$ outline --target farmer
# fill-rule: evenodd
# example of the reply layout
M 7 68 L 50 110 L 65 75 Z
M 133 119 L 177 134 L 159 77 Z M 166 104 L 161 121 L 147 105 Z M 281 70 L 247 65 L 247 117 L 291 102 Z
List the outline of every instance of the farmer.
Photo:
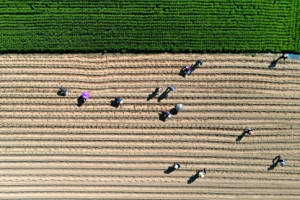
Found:
M 204 178 L 206 174 L 206 170 L 205 167 L 202 173 L 202 171 L 198 171 L 197 176 L 198 174 L 198 177 Z
M 171 118 L 172 116 L 167 110 L 163 110 L 162 113 L 163 113 L 165 118 Z
M 172 86 L 169 87 L 170 91 L 175 91 L 176 89 L 176 87 Z
M 200 65 L 199 64 L 201 65 L 205 62 L 201 59 L 196 62 L 196 66 Z
M 156 93 L 162 91 L 163 89 L 163 87 L 157 87 L 155 90 Z
M 288 54 L 283 54 L 283 56 L 282 56 L 284 60 L 288 58 Z
M 249 129 L 247 130 L 245 135 L 248 136 L 252 136 L 253 132 L 251 128 L 247 128 Z
M 173 168 L 176 170 L 180 168 L 180 164 L 178 163 L 174 163 Z
M 279 155 L 278 158 L 277 163 L 280 162 L 281 166 L 284 166 L 286 163 L 284 159 Z
M 190 75 L 192 70 L 190 66 L 187 65 L 185 68 L 185 70 L 186 74 Z
M 122 98 L 118 96 L 115 97 L 115 102 L 118 104 L 122 104 L 123 102 Z
M 177 88 L 173 86 L 169 86 L 166 91 L 166 93 L 170 92 L 171 91 L 175 91 L 176 89 Z
M 60 90 L 61 94 L 65 95 L 64 96 L 68 94 L 68 92 L 66 88 L 64 87 L 60 87 Z

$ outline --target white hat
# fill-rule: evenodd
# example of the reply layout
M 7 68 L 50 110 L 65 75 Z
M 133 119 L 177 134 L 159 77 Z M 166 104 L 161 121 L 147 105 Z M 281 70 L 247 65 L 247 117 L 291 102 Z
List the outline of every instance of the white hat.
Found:
M 198 175 L 199 177 L 204 178 L 204 173 L 203 172 L 199 172 Z

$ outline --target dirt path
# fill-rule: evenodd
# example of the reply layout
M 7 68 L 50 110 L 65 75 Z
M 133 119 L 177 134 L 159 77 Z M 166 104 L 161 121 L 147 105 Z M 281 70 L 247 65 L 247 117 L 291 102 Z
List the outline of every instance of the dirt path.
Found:
M 0 91 L 1 97 L 0 120 L 0 199 L 177 199 L 300 199 L 300 164 L 300 132 L 300 60 L 281 60 L 274 66 L 273 60 L 281 56 L 272 54 L 259 54 L 254 57 L 244 55 L 222 54 L 209 55 L 189 54 L 129 55 L 93 54 L 77 55 L 0 55 Z M 158 85 L 166 88 L 171 85 L 177 86 L 177 91 L 169 93 L 169 97 L 158 102 L 157 96 L 147 101 L 148 96 Z M 180 112 L 171 119 L 164 122 L 159 119 L 159 114 L 162 109 L 172 109 L 177 102 L 184 104 L 184 112 Z M 179 75 L 180 69 L 185 65 L 193 63 L 201 57 L 206 63 L 194 71 L 191 76 L 183 77 Z M 267 170 L 272 164 L 272 159 L 280 154 L 288 161 L 285 167 L 278 166 L 272 170 Z M 77 107 L 77 99 L 83 91 L 90 91 L 91 97 L 82 107 Z M 207 176 L 188 184 L 197 170 L 207 168 Z M 163 173 L 174 162 L 181 162 L 181 169 L 170 174 Z M 124 104 L 117 108 L 110 105 L 115 95 L 124 97 Z M 242 130 L 249 127 L 253 128 L 256 136 L 241 138 Z M 70 91 L 67 97 L 56 96 L 60 86 L 65 86 Z

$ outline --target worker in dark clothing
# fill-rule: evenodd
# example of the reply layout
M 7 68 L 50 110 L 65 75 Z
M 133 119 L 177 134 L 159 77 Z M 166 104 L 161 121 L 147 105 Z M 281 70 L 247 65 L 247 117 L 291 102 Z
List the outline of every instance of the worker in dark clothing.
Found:
M 287 163 L 286 162 L 279 154 L 278 158 L 277 163 L 279 162 L 281 165 L 282 166 L 283 166 Z
M 68 93 L 67 89 L 64 87 L 60 87 L 60 93 L 64 96 L 66 96 Z
M 201 65 L 205 62 L 201 59 L 196 62 L 196 66 L 200 65 L 199 64 Z

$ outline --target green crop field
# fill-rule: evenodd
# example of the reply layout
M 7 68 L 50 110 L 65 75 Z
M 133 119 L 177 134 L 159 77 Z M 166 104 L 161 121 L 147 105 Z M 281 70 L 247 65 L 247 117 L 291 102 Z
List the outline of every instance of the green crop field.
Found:
M 299 0 L 98 0 L 62 0 L 58 1 L 48 0 L 3 0 L 0 5 L 0 52 L 128 52 L 161 52 L 165 51 L 176 52 L 261 52 L 300 51 L 299 36 L 300 22 Z

